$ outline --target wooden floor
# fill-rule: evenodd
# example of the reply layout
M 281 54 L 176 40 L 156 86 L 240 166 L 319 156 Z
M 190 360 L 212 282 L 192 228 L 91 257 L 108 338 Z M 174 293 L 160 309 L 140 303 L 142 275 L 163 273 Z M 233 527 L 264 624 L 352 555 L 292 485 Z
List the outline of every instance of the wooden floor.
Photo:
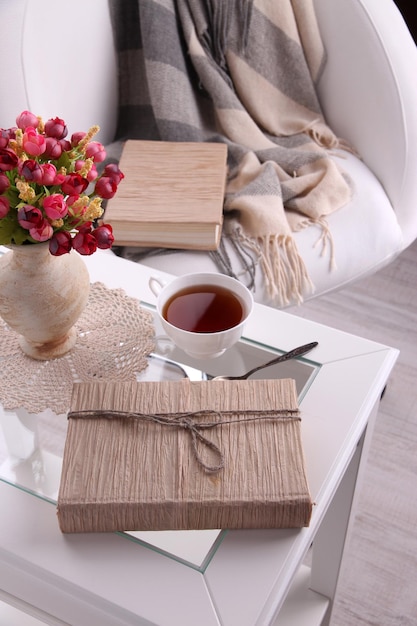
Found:
M 417 626 L 417 241 L 395 261 L 375 275 L 354 286 L 310 302 L 297 309 L 290 309 L 291 313 L 398 348 L 401 352 L 381 404 L 363 485 L 339 582 L 339 590 L 330 626 Z

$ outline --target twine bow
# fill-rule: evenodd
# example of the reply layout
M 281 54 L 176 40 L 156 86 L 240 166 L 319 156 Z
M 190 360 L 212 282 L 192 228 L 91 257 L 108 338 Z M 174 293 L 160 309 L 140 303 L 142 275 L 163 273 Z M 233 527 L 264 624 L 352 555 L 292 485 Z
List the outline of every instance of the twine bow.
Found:
M 222 425 L 268 419 L 300 419 L 299 410 L 283 409 L 281 410 L 258 411 L 250 410 L 232 410 L 228 411 L 204 410 L 189 412 L 150 414 L 138 412 L 127 412 L 115 410 L 85 410 L 73 411 L 68 414 L 68 419 L 83 419 L 104 418 L 111 419 L 115 417 L 146 420 L 166 426 L 181 428 L 188 432 L 191 438 L 192 446 L 195 457 L 200 466 L 208 473 L 215 473 L 224 468 L 225 462 L 224 454 L 218 446 L 201 432 Z M 198 441 L 214 453 L 218 460 L 217 464 L 209 464 L 203 458 L 198 448 Z M 249 415 L 244 422 L 239 419 L 224 419 L 224 415 L 237 415 Z M 195 418 L 213 415 L 218 420 L 207 422 L 199 422 Z

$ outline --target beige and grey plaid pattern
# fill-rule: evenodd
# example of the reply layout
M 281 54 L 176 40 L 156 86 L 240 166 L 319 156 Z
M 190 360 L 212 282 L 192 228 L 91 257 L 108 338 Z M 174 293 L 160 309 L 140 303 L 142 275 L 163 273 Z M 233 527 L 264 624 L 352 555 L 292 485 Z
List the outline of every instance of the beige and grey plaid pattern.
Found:
M 312 286 L 293 239 L 293 232 L 314 223 L 321 225 L 327 234 L 326 216 L 348 202 L 351 194 L 350 183 L 329 156 L 328 151 L 342 146 L 323 119 L 315 89 L 325 58 L 311 0 L 109 0 L 120 67 L 120 111 L 117 139 L 137 138 L 170 141 L 216 141 L 227 143 L 229 172 L 224 205 L 225 217 L 224 236 L 233 238 L 255 254 L 271 298 L 279 304 L 302 300 L 304 294 Z

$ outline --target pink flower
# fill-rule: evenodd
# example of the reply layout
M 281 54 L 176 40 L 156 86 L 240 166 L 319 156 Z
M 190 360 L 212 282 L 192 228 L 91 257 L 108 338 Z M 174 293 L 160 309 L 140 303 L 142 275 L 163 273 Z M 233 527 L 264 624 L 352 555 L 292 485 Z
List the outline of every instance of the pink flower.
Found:
M 67 152 L 71 150 L 72 147 L 69 141 L 65 139 L 60 139 L 59 142 L 62 148 L 62 150 Z
M 76 132 L 72 134 L 71 139 L 71 146 L 74 147 L 78 146 L 78 145 L 82 139 L 86 136 L 86 133 L 81 131 L 80 132 Z
M 112 227 L 101 222 L 103 211 L 101 202 L 113 197 L 124 175 L 115 163 L 105 166 L 106 151 L 102 143 L 94 140 L 100 128 L 96 124 L 86 132 L 75 132 L 70 137 L 64 120 L 59 117 L 52 117 L 46 122 L 26 109 L 16 117 L 16 126 L 6 129 L 0 128 L 0 243 L 4 244 L 48 241 L 51 254 L 57 256 L 67 253 L 74 248 L 81 254 L 90 255 L 99 248 L 107 249 L 112 246 L 114 239 Z M 103 167 L 97 165 L 104 161 Z
M 66 175 L 61 173 L 57 173 L 53 184 L 56 185 L 62 185 L 63 181 L 64 182 Z
M 30 159 L 24 161 L 19 164 L 18 170 L 20 175 L 24 177 L 27 182 L 41 183 L 43 176 L 43 170 L 39 163 L 34 160 Z
M 64 218 L 68 214 L 68 209 L 63 195 L 57 193 L 49 195 L 43 199 L 43 208 L 47 217 L 51 220 L 56 220 Z
M 18 160 L 18 156 L 11 150 L 6 148 L 4 149 L 0 149 L 0 171 L 9 171 L 13 169 L 17 166 Z
M 25 110 L 16 118 L 16 123 L 19 128 L 24 131 L 27 127 L 38 128 L 39 122 L 38 117 L 29 111 Z
M 78 194 L 74 194 L 67 197 L 66 201 L 68 206 L 72 206 L 80 197 Z
M 61 173 L 58 173 L 56 167 L 51 163 L 45 163 L 40 165 L 42 171 L 42 175 L 41 184 L 47 186 L 54 186 L 61 185 L 64 180 L 66 175 Z
M 7 176 L 4 174 L 0 172 L 0 194 L 3 194 L 10 186 L 10 182 Z
M 23 135 L 22 144 L 23 142 L 23 147 L 26 153 L 32 156 L 38 156 L 44 153 L 46 148 L 46 144 L 45 137 L 37 132 L 35 128 L 31 127 L 27 127 Z
M 31 205 L 26 205 L 18 209 L 17 215 L 18 221 L 21 227 L 29 230 L 40 225 L 44 219 L 42 213 L 40 209 L 36 207 L 32 207 Z
M 0 129 L 0 149 L 3 149 L 7 147 L 9 140 L 9 138 L 4 129 Z
M 57 118 L 49 119 L 45 124 L 45 133 L 47 136 L 55 138 L 59 140 L 67 136 L 68 130 L 65 121 L 60 118 L 56 117 Z
M 113 198 L 117 191 L 117 184 L 112 178 L 103 176 L 96 182 L 95 189 L 95 193 L 100 197 L 104 199 L 109 199 Z
M 87 232 L 86 229 L 81 229 L 75 236 L 72 241 L 73 247 L 79 254 L 84 255 L 91 255 L 96 251 L 97 247 L 97 241 L 91 232 Z
M 114 241 L 113 230 L 110 224 L 102 224 L 95 229 L 92 234 L 96 239 L 97 243 L 97 247 L 101 249 L 110 249 Z
M 15 137 L 15 129 L 0 129 L 0 149 L 6 148 L 8 145 L 10 139 L 14 139 Z
M 57 170 L 55 166 L 51 163 L 45 163 L 41 164 L 42 174 L 41 184 L 46 186 L 50 186 L 56 184 Z
M 117 164 L 113 163 L 106 165 L 103 172 L 103 176 L 111 179 L 118 185 L 124 177 L 124 175 L 120 169 L 119 168 Z
M 42 242 L 49 240 L 53 235 L 54 232 L 52 227 L 47 220 L 43 220 L 39 225 L 30 229 L 29 233 L 32 238 L 37 241 Z
M 83 216 L 86 212 L 87 208 L 85 205 L 81 205 L 74 207 L 74 204 L 79 198 L 78 194 L 74 196 L 69 196 L 66 200 L 68 208 L 68 214 L 71 218 L 69 221 L 75 225 L 79 224 L 79 221 L 82 220 Z M 89 225 L 90 227 L 90 222 Z
M 51 254 L 57 256 L 67 253 L 69 253 L 72 247 L 72 238 L 69 232 L 65 231 L 57 231 L 52 237 L 49 244 L 49 249 Z
M 93 164 L 86 177 L 89 182 L 93 181 L 97 178 L 98 174 L 97 170 L 95 165 Z M 78 172 L 84 167 L 85 163 L 85 161 L 81 160 L 77 160 L 75 164 L 75 171 Z
M 87 144 L 85 153 L 87 158 L 92 158 L 96 163 L 104 161 L 106 157 L 106 153 L 104 147 L 100 142 L 93 141 Z
M 78 195 L 84 192 L 88 185 L 88 181 L 77 173 L 67 174 L 61 186 L 62 192 L 67 195 Z
M 4 196 L 0 196 L 0 219 L 5 217 L 8 213 L 10 208 L 8 199 Z
M 62 154 L 63 150 L 61 143 L 53 137 L 46 137 L 45 142 L 46 146 L 44 156 L 50 159 L 59 159 Z

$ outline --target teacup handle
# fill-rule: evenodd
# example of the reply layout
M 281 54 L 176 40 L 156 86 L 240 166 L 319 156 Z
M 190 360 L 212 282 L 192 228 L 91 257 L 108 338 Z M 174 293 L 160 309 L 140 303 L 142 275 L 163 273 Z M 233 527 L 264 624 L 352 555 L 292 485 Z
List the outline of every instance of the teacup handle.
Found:
M 149 287 L 153 294 L 157 297 L 165 285 L 167 283 L 164 283 L 161 279 L 154 277 L 150 277 L 149 282 Z

